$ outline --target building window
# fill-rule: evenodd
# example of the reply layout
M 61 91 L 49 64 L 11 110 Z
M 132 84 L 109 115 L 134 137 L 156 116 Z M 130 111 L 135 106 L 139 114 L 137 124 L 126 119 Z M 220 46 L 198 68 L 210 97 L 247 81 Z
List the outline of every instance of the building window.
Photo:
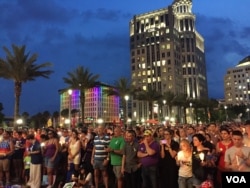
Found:
M 186 75 L 186 68 L 183 68 L 183 75 Z

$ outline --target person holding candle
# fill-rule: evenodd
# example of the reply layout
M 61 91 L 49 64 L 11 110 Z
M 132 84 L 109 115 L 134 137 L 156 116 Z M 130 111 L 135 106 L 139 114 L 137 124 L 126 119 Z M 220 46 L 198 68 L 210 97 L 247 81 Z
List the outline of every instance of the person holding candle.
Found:
M 83 165 L 84 166 L 80 167 L 79 172 L 79 176 L 78 174 L 76 175 L 73 174 L 72 177 L 72 182 L 73 180 L 76 184 L 75 183 L 74 188 L 94 188 L 92 181 L 92 176 L 91 172 L 88 171 L 88 167 L 87 167 Z
M 178 176 L 178 182 L 179 188 L 193 188 L 192 173 L 192 150 L 191 145 L 187 139 L 184 139 L 180 141 L 180 150 L 177 154 L 176 162 L 179 167 Z
M 46 142 L 45 147 L 44 145 L 44 150 L 42 148 L 42 151 L 44 151 L 44 161 L 44 165 L 46 169 L 48 177 L 48 181 L 49 185 L 48 184 L 47 188 L 51 188 L 54 181 L 54 173 L 56 166 L 56 159 L 59 149 L 59 142 L 57 136 L 57 135 L 54 130 L 49 130 L 48 133 L 48 138 L 49 138 Z
M 173 137 L 174 135 L 174 131 L 170 129 L 164 129 L 164 140 L 161 140 L 160 145 L 161 146 L 160 153 L 159 169 L 160 175 L 160 187 L 164 188 L 167 187 L 178 187 L 178 167 L 175 159 L 179 150 L 179 143 L 175 141 L 174 141 Z M 165 175 L 168 174 L 168 175 L 166 178 Z
M 230 171 L 239 171 L 250 172 L 250 147 L 244 146 L 243 141 L 243 135 L 241 131 L 237 130 L 236 130 L 232 132 L 232 134 L 233 146 L 227 150 L 226 149 L 225 158 L 225 168 Z
M 245 123 L 245 132 L 246 134 L 244 136 L 244 140 L 243 138 L 244 145 L 250 147 L 250 120 L 247 120 Z
M 31 187 L 32 188 L 36 188 L 41 187 L 42 168 L 43 159 L 41 150 L 41 146 L 39 142 L 35 139 L 35 135 L 33 134 L 31 134 L 27 136 L 27 140 L 31 143 L 31 145 L 27 152 L 27 155 L 29 155 L 31 159 L 30 168 L 29 180 L 27 184 L 27 186 Z
M 216 152 L 218 157 L 217 174 L 217 182 L 219 185 L 217 186 L 221 186 L 221 172 L 225 171 L 225 163 L 224 159 L 225 157 L 225 153 L 227 149 L 233 146 L 233 143 L 231 137 L 230 132 L 226 127 L 222 127 L 220 130 L 220 133 L 221 141 L 218 142 L 216 146 Z
M 78 171 L 79 170 L 81 155 L 81 144 L 80 139 L 79 139 L 77 130 L 73 129 L 72 131 L 72 135 L 69 143 L 68 152 L 68 164 L 69 166 L 71 162 L 72 163 L 74 164 L 74 171 Z
M 208 177 L 208 171 L 206 167 L 206 156 L 209 152 L 209 148 L 204 147 L 203 142 L 204 144 L 205 138 L 202 134 L 198 133 L 194 135 L 193 136 L 193 147 L 192 160 L 192 164 L 193 182 L 193 186 L 197 188 L 200 187 L 201 183 L 207 179 Z

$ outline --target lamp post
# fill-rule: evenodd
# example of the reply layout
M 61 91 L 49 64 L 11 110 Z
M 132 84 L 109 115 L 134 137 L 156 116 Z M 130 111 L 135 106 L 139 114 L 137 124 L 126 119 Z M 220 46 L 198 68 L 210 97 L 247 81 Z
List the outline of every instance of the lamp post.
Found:
M 103 125 L 104 120 L 102 118 L 98 118 L 97 120 L 97 124 L 101 125 L 102 123 Z
M 68 95 L 69 101 L 69 129 L 71 126 L 71 100 L 72 90 L 70 89 L 69 88 L 68 93 L 69 97 Z
M 248 107 L 246 110 L 248 119 L 249 119 L 249 113 L 250 109 Z
M 20 118 L 16 120 L 16 124 L 18 125 L 18 130 L 20 125 L 21 126 L 23 123 L 23 119 L 21 118 Z
M 164 117 L 166 115 L 165 108 L 166 100 L 163 100 L 163 113 L 162 117 Z
M 126 102 L 126 106 L 125 111 L 126 109 L 125 118 L 126 116 L 125 121 L 127 124 L 128 116 L 128 104 L 129 96 L 127 95 L 125 95 L 124 98 Z
M 190 109 L 190 115 L 191 125 L 193 123 L 192 110 L 192 103 L 191 102 L 189 103 Z
M 227 123 L 227 115 L 228 117 L 227 112 L 227 108 L 228 108 L 225 104 L 224 108 L 225 110 L 225 115 L 226 117 L 225 118 Z

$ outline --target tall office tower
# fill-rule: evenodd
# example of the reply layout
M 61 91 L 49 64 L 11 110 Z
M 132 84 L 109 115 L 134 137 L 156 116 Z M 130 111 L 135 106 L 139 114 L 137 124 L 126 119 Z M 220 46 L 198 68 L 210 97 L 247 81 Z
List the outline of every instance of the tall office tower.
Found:
M 250 103 L 250 56 L 248 56 L 241 60 L 236 67 L 228 69 L 226 74 L 224 77 L 224 86 L 225 100 L 225 104 L 232 105 L 249 105 Z
M 134 16 L 130 23 L 130 44 L 132 80 L 132 84 L 138 88 L 145 90 L 151 87 L 154 90 L 158 91 L 163 94 L 168 91 L 172 92 L 177 95 L 180 94 L 186 94 L 187 98 L 193 99 L 208 98 L 206 71 L 204 44 L 204 38 L 195 30 L 195 16 L 192 12 L 192 0 L 174 0 L 173 4 L 165 8 L 146 13 Z M 133 101 L 133 115 L 132 119 L 139 121 L 142 119 L 148 119 L 148 105 L 147 105 L 140 101 Z M 176 115 L 177 111 L 173 113 Z

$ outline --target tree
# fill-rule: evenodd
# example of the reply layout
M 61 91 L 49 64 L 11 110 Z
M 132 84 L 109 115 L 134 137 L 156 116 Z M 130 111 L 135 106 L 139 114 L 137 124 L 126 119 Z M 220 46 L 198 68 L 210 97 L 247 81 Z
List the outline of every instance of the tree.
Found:
M 169 91 L 168 91 L 164 93 L 162 97 L 164 101 L 165 99 L 166 103 L 168 110 L 167 109 L 168 113 L 167 116 L 172 116 L 172 108 L 174 105 L 175 100 L 176 96 L 173 92 Z
M 38 56 L 37 54 L 30 54 L 30 52 L 26 53 L 26 47 L 25 45 L 21 46 L 17 46 L 13 44 L 12 47 L 12 53 L 7 47 L 3 47 L 3 51 L 4 50 L 6 54 L 6 59 L 0 58 L 0 77 L 1 77 L 8 80 L 13 80 L 15 89 L 14 88 L 15 95 L 14 118 L 14 122 L 15 124 L 17 118 L 20 114 L 19 115 L 20 102 L 20 98 L 22 90 L 22 84 L 28 81 L 34 81 L 36 77 L 40 77 L 49 78 L 49 75 L 54 72 L 53 71 L 45 68 L 49 68 L 52 64 L 48 62 L 47 62 L 40 64 L 34 64 L 37 60 Z
M 184 117 L 182 118 L 179 115 L 178 117 L 179 119 L 177 120 L 183 119 L 182 120 L 185 124 L 187 121 L 187 117 L 186 110 L 189 105 L 188 101 L 187 103 L 187 98 L 186 94 L 179 94 L 179 96 L 178 94 L 174 100 L 174 105 L 178 107 L 178 110 L 180 113 L 182 117 L 182 113 Z
M 124 114 L 125 115 L 127 115 L 128 114 L 127 109 L 127 102 L 125 98 L 125 96 L 130 96 L 130 97 L 134 95 L 135 90 L 131 84 L 130 80 L 129 79 L 125 77 L 122 77 L 120 78 L 114 82 L 114 88 L 111 88 L 107 90 L 105 90 L 105 94 L 106 92 L 108 96 L 112 96 L 112 95 L 120 97 Z M 125 116 L 124 121 L 126 121 L 128 117 L 126 117 Z
M 157 92 L 156 90 L 151 87 L 147 87 L 149 88 L 146 90 L 141 91 L 137 92 L 137 94 L 136 99 L 139 100 L 143 101 L 148 102 L 149 106 L 150 115 L 149 113 L 149 119 L 153 119 L 155 118 L 153 114 L 154 110 L 153 112 L 154 102 L 157 101 L 162 98 L 162 97 L 161 93 Z
M 69 88 L 74 89 L 76 89 L 80 91 L 80 97 L 81 109 L 81 113 L 82 123 L 84 123 L 85 115 L 84 116 L 85 100 L 85 94 L 86 90 L 91 88 L 95 86 L 97 81 L 98 78 L 99 80 L 99 75 L 94 75 L 94 74 L 89 72 L 89 69 L 82 67 L 84 66 L 79 66 L 79 67 L 72 71 L 73 72 L 68 72 L 67 75 L 69 77 L 63 77 L 64 82 L 67 84 L 68 84 Z
M 54 111 L 52 114 L 52 118 L 53 124 L 56 128 L 59 124 L 60 113 L 58 111 Z
M 2 112 L 3 108 L 4 110 L 2 103 L 0 103 L 0 124 L 3 122 L 4 118 L 4 114 Z

